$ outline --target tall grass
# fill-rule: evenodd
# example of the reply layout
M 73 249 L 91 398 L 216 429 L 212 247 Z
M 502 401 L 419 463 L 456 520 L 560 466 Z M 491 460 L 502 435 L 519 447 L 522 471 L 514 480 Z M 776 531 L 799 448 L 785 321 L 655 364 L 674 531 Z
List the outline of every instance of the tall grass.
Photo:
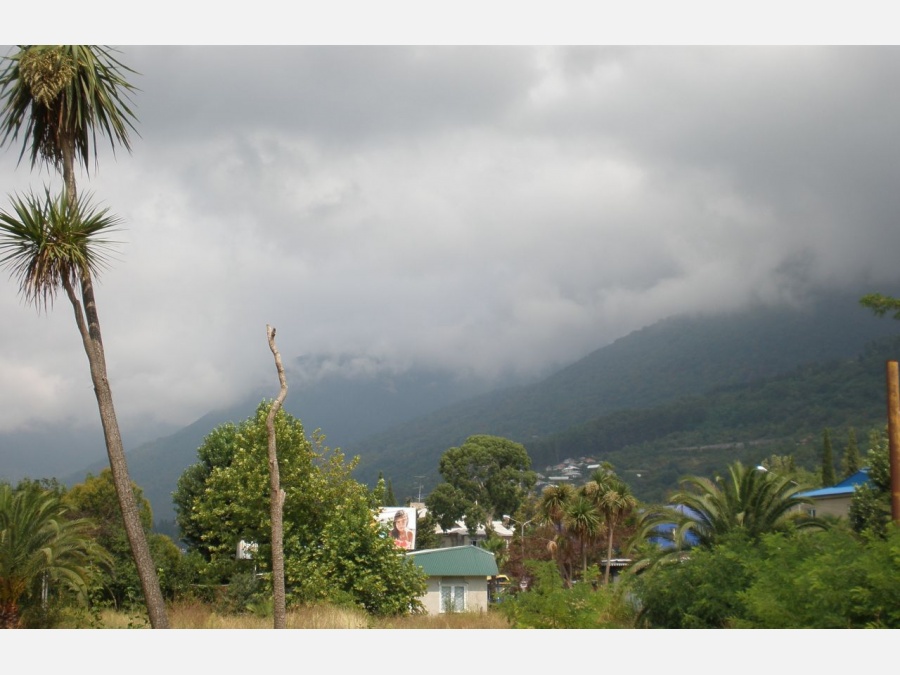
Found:
M 490 611 L 486 612 L 472 612 L 431 615 L 414 615 L 377 619 L 372 628 L 391 629 L 509 629 L 510 625 L 505 617 L 496 612 Z
M 286 623 L 288 629 L 492 629 L 510 628 L 504 617 L 494 612 L 478 612 L 450 614 L 434 616 L 424 615 L 413 615 L 389 618 L 372 617 L 362 610 L 326 605 L 311 605 L 288 610 Z M 273 627 L 272 615 L 256 614 L 235 614 L 219 613 L 210 605 L 198 601 L 177 603 L 170 606 L 168 612 L 170 626 L 175 629 L 269 629 Z M 150 628 L 145 613 L 103 610 L 90 617 L 84 614 L 69 614 L 59 627 L 66 628 L 100 628 L 111 629 Z

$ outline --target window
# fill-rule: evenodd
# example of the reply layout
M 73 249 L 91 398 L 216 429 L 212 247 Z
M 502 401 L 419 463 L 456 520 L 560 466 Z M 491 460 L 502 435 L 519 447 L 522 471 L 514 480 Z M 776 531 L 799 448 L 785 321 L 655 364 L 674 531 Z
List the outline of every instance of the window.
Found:
M 442 584 L 441 589 L 441 613 L 465 612 L 466 608 L 466 586 L 463 584 Z

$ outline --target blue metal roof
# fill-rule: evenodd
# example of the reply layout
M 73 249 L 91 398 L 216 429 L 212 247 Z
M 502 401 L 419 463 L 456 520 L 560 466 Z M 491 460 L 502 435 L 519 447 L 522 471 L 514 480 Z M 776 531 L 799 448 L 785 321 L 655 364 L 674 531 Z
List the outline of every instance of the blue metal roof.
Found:
M 655 534 L 647 539 L 651 542 L 658 545 L 664 549 L 669 549 L 674 548 L 674 532 L 676 528 L 676 523 L 662 523 L 653 528 Z M 700 522 L 702 518 L 700 514 L 694 510 L 680 504 L 670 505 L 667 507 L 674 511 L 679 512 L 696 521 Z M 685 534 L 685 543 L 693 547 L 699 543 L 699 537 L 693 532 L 689 530 Z
M 870 484 L 871 480 L 868 475 L 868 468 L 864 468 L 833 486 L 803 492 L 798 494 L 799 497 L 808 498 L 821 498 L 836 497 L 850 495 L 854 492 L 858 486 L 865 484 Z

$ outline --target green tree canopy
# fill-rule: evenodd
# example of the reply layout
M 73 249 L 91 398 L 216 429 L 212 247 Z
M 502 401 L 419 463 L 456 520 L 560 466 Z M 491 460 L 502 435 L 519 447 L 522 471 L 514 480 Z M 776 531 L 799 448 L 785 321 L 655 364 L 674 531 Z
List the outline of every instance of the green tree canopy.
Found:
M 898 546 L 900 542 L 900 528 L 889 525 L 884 539 L 857 537 L 846 528 L 834 527 L 826 531 L 806 533 L 779 532 L 765 534 L 755 540 L 736 530 L 714 546 L 695 550 L 676 564 L 662 564 L 625 579 L 625 586 L 642 607 L 637 625 L 660 628 L 896 628 L 900 625 L 900 586 L 896 583 Z
M 316 434 L 310 442 L 300 421 L 280 409 L 275 419 L 280 481 L 285 494 L 284 509 L 285 573 L 289 596 L 294 601 L 322 600 L 353 603 L 375 613 L 395 613 L 416 605 L 425 588 L 421 572 L 399 552 L 375 518 L 377 496 L 350 477 L 356 461 L 346 462 L 341 452 L 324 447 L 322 437 Z M 199 462 L 184 471 L 174 495 L 178 522 L 187 543 L 202 554 L 212 565 L 231 570 L 239 540 L 256 542 L 259 548 L 253 562 L 261 569 L 270 569 L 271 539 L 266 419 L 270 403 L 261 403 L 254 416 L 239 424 L 225 424 L 212 431 L 198 450 Z
M 439 471 L 444 481 L 425 499 L 429 509 L 436 514 L 441 525 L 446 529 L 456 521 L 464 518 L 471 532 L 479 525 L 486 525 L 498 516 L 515 513 L 536 481 L 536 475 L 531 469 L 531 462 L 526 450 L 521 444 L 501 437 L 485 435 L 469 436 L 461 446 L 448 449 L 439 460 Z
M 860 304 L 872 310 L 875 315 L 881 317 L 888 313 L 893 313 L 893 319 L 900 319 L 900 299 L 878 293 L 873 293 L 863 296 L 860 300 Z
M 891 520 L 890 461 L 889 440 L 885 429 L 876 429 L 869 433 L 869 446 L 866 461 L 870 483 L 858 486 L 852 497 L 848 516 L 852 527 L 858 533 L 867 532 L 880 537 L 886 536 L 887 527 Z
M 111 470 L 105 467 L 97 476 L 89 474 L 82 483 L 74 485 L 62 499 L 72 517 L 87 519 L 92 524 L 90 530 L 92 537 L 111 555 L 111 564 L 102 576 L 97 578 L 92 589 L 92 600 L 107 602 L 118 608 L 129 606 L 141 598 L 141 585 L 128 540 Z M 186 591 L 192 579 L 186 562 L 174 542 L 166 535 L 151 532 L 153 517 L 150 503 L 138 486 L 132 481 L 132 490 L 153 560 L 161 578 L 161 590 L 169 600 Z

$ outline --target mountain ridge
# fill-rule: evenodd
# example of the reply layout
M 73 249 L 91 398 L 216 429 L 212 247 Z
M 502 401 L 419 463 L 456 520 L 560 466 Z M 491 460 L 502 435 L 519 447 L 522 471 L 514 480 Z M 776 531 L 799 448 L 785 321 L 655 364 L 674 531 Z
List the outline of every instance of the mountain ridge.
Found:
M 368 386 L 354 389 L 351 382 L 333 383 L 333 392 L 320 385 L 299 396 L 295 386 L 285 408 L 303 421 L 309 432 L 320 426 L 332 447 L 340 446 L 347 456 L 360 455 L 356 478 L 372 485 L 380 472 L 391 481 L 397 498 L 414 497 L 438 483 L 437 460 L 446 449 L 461 444 L 469 435 L 483 433 L 504 436 L 523 443 L 533 456 L 536 468 L 551 442 L 563 453 L 565 434 L 607 414 L 629 415 L 697 397 L 717 388 L 742 385 L 789 372 L 801 365 L 837 358 L 855 358 L 870 341 L 898 332 L 889 320 L 879 320 L 858 305 L 859 295 L 825 296 L 806 309 L 758 307 L 721 314 L 675 316 L 652 324 L 604 346 L 535 383 L 494 390 L 452 401 L 449 392 L 425 401 L 423 383 L 429 382 L 433 390 L 448 384 L 427 374 L 371 380 Z M 178 431 L 135 448 L 127 453 L 131 476 L 149 498 L 158 520 L 172 520 L 171 494 L 182 471 L 196 461 L 196 450 L 208 433 L 221 423 L 246 419 L 267 394 L 260 393 L 225 411 L 211 412 Z M 361 419 L 360 411 L 368 411 L 368 428 L 381 413 L 383 428 L 366 435 L 361 424 L 354 435 L 338 433 L 339 420 Z M 388 402 L 397 392 L 405 401 L 418 400 L 419 414 L 392 409 Z M 65 479 L 67 483 L 80 482 L 87 472 L 98 472 L 107 465 L 101 460 Z M 331 416 L 327 426 L 309 412 L 316 400 Z
M 438 482 L 437 461 L 442 451 L 459 444 L 470 434 L 485 433 L 508 437 L 529 447 L 538 440 L 597 417 L 622 410 L 643 409 L 722 386 L 743 384 L 789 372 L 801 364 L 856 356 L 869 341 L 897 332 L 896 326 L 872 316 L 859 306 L 856 295 L 821 297 L 806 309 L 756 307 L 742 312 L 671 317 L 634 332 L 590 354 L 535 385 L 495 392 L 458 404 L 369 439 L 348 452 L 362 455 L 358 475 L 369 482 L 378 471 L 393 479 L 395 494 L 412 495 L 422 483 L 427 489 Z M 396 477 L 402 473 L 421 477 L 415 485 Z

